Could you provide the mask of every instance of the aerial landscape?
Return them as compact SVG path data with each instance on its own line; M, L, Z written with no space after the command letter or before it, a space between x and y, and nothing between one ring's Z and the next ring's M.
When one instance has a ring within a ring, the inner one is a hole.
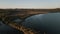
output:
M5 0L7 1L3 0L0 0L0 34L60 34L60 0Z

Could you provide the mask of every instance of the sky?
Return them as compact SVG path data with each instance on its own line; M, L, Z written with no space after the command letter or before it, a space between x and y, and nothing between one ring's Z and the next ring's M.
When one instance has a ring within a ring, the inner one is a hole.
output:
M0 8L36 8L45 9L56 8L60 8L60 0L0 0Z

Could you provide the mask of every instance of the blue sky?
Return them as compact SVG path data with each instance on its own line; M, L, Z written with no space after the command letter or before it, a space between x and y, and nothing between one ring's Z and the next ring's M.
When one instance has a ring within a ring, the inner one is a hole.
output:
M50 8L60 8L60 0L0 0L0 8L43 8L41 9Z

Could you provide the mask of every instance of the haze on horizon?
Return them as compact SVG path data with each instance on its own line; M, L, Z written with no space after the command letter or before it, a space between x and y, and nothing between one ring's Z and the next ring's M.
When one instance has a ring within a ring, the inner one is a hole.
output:
M60 0L0 0L0 8L36 8L45 9L56 8L60 8Z

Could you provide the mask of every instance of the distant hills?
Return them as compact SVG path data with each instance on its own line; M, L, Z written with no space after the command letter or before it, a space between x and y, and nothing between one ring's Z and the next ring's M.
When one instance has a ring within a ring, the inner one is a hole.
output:
M60 11L60 8L55 8L57 9L0 9L0 13L2 11Z
M8 15L12 15L16 16L17 15L21 17L30 16L28 15L36 14L40 14L47 13L51 13L60 12L60 8L55 8L57 9L0 9L0 17L3 16Z

